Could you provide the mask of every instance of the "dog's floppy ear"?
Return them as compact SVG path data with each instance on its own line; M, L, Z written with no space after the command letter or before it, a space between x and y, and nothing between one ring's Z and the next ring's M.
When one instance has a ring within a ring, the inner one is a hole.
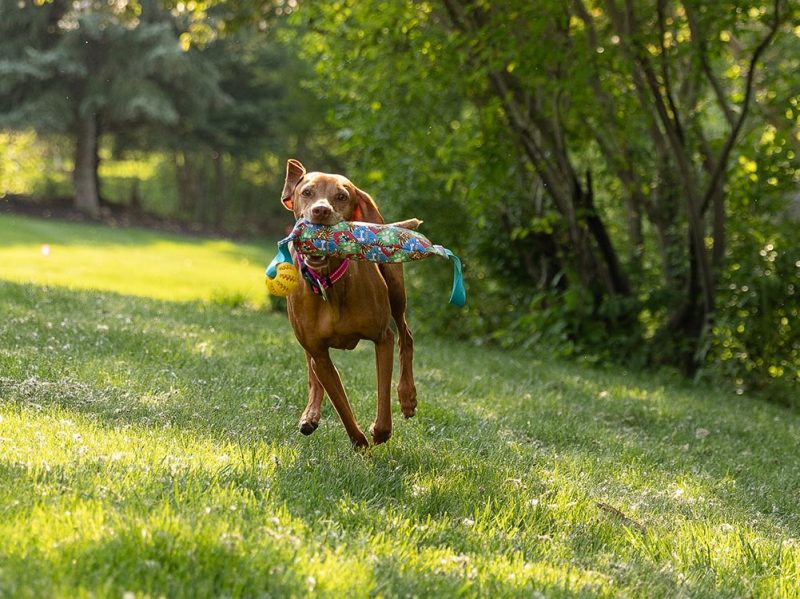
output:
M353 221L367 222L379 224L384 224L384 220L375 202L370 195L355 187L357 200L357 204L353 214Z
M288 210L293 210L293 202L292 197L294 190L306 173L306 170L298 160L292 159L287 160L286 178L281 198L281 201Z

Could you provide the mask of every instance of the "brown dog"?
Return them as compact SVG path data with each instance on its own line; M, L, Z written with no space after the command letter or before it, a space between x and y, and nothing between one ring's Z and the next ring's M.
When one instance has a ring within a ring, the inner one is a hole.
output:
M325 291L326 300L304 279L288 298L288 316L298 340L305 350L308 370L308 404L300 419L300 431L307 436L318 428L321 403L326 392L340 417L353 444L358 448L368 447L368 440L356 422L338 372L329 355L330 348L353 350L361 339L367 339L375 343L377 378L377 409L375 421L369 429L375 445L386 441L391 437L392 425L390 392L393 364L394 335L390 327L390 319L395 321L398 336L400 372L397 391L402 411L407 418L414 415L417 403L413 372L413 338L405 318L406 298L402 265L351 261L342 277ZM294 213L295 218L304 217L316 224L334 224L343 220L380 223L384 221L373 199L343 176L316 172L308 173L299 161L289 159L282 199L285 207ZM342 264L342 259L308 257L305 264L324 277L337 272ZM420 222L415 220L402 223L411 229Z

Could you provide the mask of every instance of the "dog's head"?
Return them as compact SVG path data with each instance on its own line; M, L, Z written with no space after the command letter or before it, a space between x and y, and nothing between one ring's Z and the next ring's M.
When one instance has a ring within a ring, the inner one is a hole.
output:
M358 188L344 176L317 172L308 173L299 161L290 158L287 163L286 178L281 200L285 207L293 212L297 219L303 217L315 224L332 225L342 221L355 221L370 222L382 224L384 220L374 201L369 195Z

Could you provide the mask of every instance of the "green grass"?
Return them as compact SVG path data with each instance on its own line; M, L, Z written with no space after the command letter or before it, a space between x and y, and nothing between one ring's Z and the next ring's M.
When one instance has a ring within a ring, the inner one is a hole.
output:
M203 300L221 303L241 303L262 304L267 296L264 286L264 267L276 250L274 245L260 244L237 244L224 240L214 240L167 234L129 228L123 229L92 225L33 219L0 214L0 277L6 280L81 289L94 289L176 301Z
M774 405L632 373L590 370L550 360L547 356L474 348L423 336L417 338L416 377L421 403L417 417L404 422L396 405L393 440L362 454L352 451L341 425L327 402L319 430L306 439L295 430L305 401L305 363L284 316L242 306L166 301L113 293L0 281L0 597L254 596L793 597L800 596L800 415ZM336 357L358 419L365 427L374 415L374 360L368 343ZM211 251L200 241L186 241L200 252ZM147 274L145 263L130 278Z

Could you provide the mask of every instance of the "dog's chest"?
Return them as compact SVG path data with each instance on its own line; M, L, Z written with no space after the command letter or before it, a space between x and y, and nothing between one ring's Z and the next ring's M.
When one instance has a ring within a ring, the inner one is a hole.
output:
M386 284L376 270L377 279L359 274L355 268L353 273L348 272L343 279L327 291L327 301L312 293L308 286L289 297L290 310L289 314L292 325L298 338L304 346L313 345L321 341L326 345L339 349L354 349L361 338L375 341L382 338L389 324L391 313Z

